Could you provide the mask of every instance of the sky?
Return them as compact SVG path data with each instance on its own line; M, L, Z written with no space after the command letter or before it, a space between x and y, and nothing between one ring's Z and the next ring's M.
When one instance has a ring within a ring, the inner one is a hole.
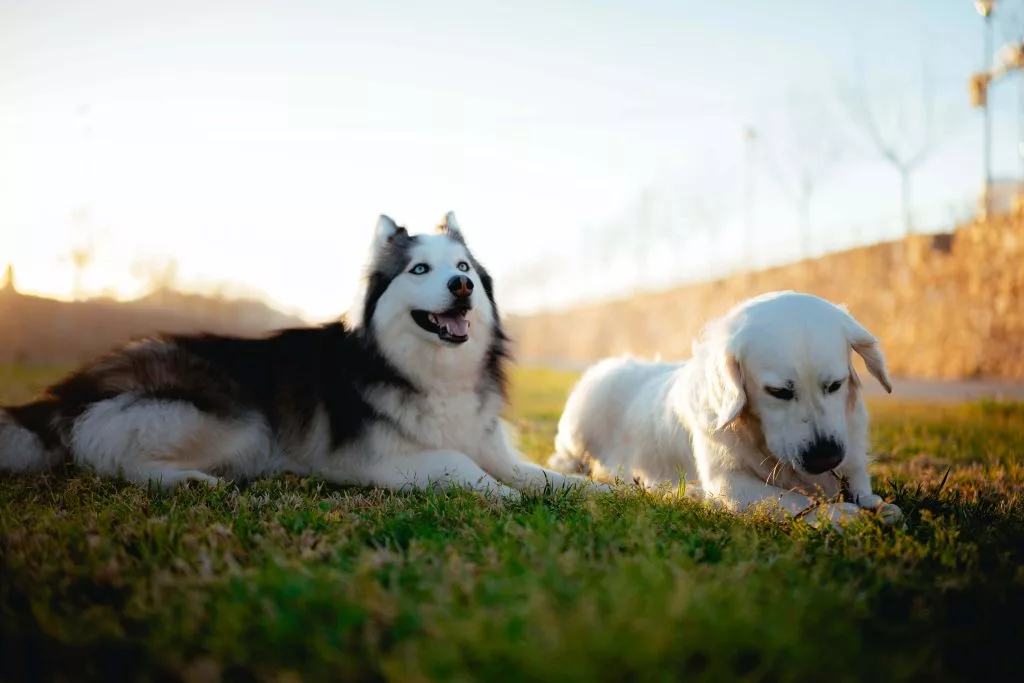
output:
M922 229L942 229L978 195L982 175L980 114L968 107L967 78L982 62L982 22L969 0L735 0L723 3L686 1L354 2L179 1L171 3L47 0L0 0L0 262L14 263L20 290L67 298L76 283L67 253L90 236L97 254L81 283L90 294L138 295L143 286L131 264L140 259L174 259L182 286L199 290L229 282L229 291L255 294L315 321L336 316L348 306L377 215L385 213L414 231L429 229L454 209L473 250L497 278L499 301L515 311L636 285L637 266L651 284L711 277L742 259L756 267L800 255L795 207L781 190L785 170L821 140L841 141L820 168L812 206L812 251L883 238L899 228L898 176L874 154L843 105L859 83L879 120L919 134L922 73L929 77L936 145L914 180L914 210ZM992 89L995 176L1017 174L1018 75ZM645 230L668 236L666 243L628 261ZM753 147L743 141L748 127L758 131ZM996 30L997 46L1010 33Z

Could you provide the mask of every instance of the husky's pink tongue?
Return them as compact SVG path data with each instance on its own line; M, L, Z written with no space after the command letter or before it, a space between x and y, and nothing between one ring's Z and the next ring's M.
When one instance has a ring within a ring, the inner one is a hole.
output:
M470 324L468 320L465 316L457 314L436 314L437 322L438 326L442 329L447 329L447 333L456 337L462 337L467 336Z

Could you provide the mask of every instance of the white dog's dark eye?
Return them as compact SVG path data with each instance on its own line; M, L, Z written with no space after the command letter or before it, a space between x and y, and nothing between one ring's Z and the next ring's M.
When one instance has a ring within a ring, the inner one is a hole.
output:
M787 401L792 400L795 396L795 392L792 388L784 387L779 388L777 387L765 387L766 392L778 399Z
M826 389L827 393L832 394L838 391L841 387L843 383L843 380L838 380L828 385L827 385Z
M460 261L457 265L457 269L463 272L467 272L471 269L468 263L464 261Z
M430 270L430 266L424 263L419 263L412 268L409 272L412 274L420 275L428 273Z

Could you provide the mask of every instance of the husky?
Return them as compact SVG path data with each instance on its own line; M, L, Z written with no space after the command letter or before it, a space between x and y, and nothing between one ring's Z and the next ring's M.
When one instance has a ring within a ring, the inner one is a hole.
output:
M514 448L508 426L500 417L507 400L508 341L495 303L493 280L471 251L451 211L433 233L412 235L387 216L380 216L356 302L341 320L315 327L283 329L262 337L166 334L135 340L87 364L49 388L32 403L0 409L0 468L16 472L50 469L68 461L91 468L101 475L169 488L191 479L214 485L225 479L245 480L282 473L318 476L331 483L402 490L457 486L514 498L523 490L562 489L587 483L583 477L557 473L525 460Z
M548 466L562 471L622 473L646 487L689 482L688 493L737 512L767 502L777 515L803 517L815 524L843 523L864 511L876 512L885 523L895 523L903 516L899 508L873 493L868 472L868 417L858 376L851 362L851 352L861 356L869 373L889 392L893 389L879 341L844 309L816 296L788 291L767 293L743 302L707 326L690 359L682 362L648 362L626 357L605 359L586 371L568 398ZM837 498L844 492L853 502L825 503L811 496Z

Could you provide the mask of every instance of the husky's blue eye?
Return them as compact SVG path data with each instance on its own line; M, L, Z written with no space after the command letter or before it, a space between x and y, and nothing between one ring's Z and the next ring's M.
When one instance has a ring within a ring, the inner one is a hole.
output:
M463 272L467 272L471 269L468 263L464 261L460 261L457 265L457 269Z
M409 272L412 274L420 275L428 273L430 271L430 267L424 263L419 263L412 268Z

